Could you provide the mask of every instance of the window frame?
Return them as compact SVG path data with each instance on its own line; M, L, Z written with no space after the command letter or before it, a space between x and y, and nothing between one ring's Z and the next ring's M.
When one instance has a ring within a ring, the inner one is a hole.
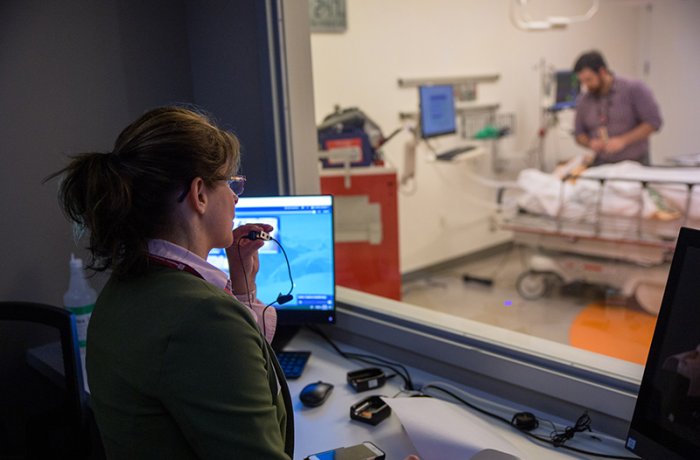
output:
M349 344L375 351L376 353L508 400L566 418L576 419L585 410L589 411L598 430L620 437L624 436L632 416L644 366L569 346L447 314L434 312L421 307L338 286L337 291L337 325L325 328L330 335Z

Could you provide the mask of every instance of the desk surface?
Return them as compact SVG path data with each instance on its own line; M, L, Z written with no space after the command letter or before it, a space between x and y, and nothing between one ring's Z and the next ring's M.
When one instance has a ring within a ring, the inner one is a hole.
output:
M307 330L301 330L287 346L287 350L310 350L312 354L301 377L288 382L292 398L295 421L295 460L302 460L308 455L344 446L349 446L370 440L387 453L387 460L402 460L408 455L417 453L397 416L393 414L375 427L349 419L349 406L371 395L382 395L392 397L400 393L400 378L391 379L382 387L376 390L357 393L346 381L346 372L370 366L343 358L318 336ZM548 448L525 437L515 429L484 416L480 416L494 431L520 451L522 460L536 459L547 460L594 458L559 449ZM511 404L498 398L434 376L416 369L408 368L415 384L419 385L438 380L458 387L482 399L497 405L486 409L494 410L508 419L510 414L524 410L533 411L538 417L564 426L573 422ZM633 456L624 449L622 441L596 433L597 439L585 433L579 433L568 445L581 449L614 455ZM327 401L320 407L310 408L303 406L298 396L304 385L320 380L332 383L334 388ZM45 372L63 372L60 368L60 349L54 344L34 350L28 357ZM343 351L368 352L337 343ZM548 431L539 430L538 434L546 435ZM502 409L493 409L498 406Z
M301 377L289 383L295 415L296 432L295 437L295 460L301 460L310 454L344 446L349 446L370 440L387 453L387 460L400 460L411 454L418 454L395 413L375 427L349 419L349 407L365 397L376 394L395 396L400 390L401 381L398 377L390 380L382 387L376 390L357 393L346 381L346 372L370 366L343 358L318 336L307 330L301 330L287 346L287 350L311 350L312 354ZM522 459L538 459L542 460L594 458L559 449L548 448L529 439L513 428L484 416L480 416L494 431L513 445L522 453ZM569 446L614 455L633 456L624 449L622 441L601 435L599 440L579 432ZM332 383L334 388L327 401L320 407L310 408L303 406L298 397L300 391L307 384L319 380ZM430 374L409 368L414 383L422 384L439 380L454 385L455 383L438 378ZM550 415L535 412L539 417L564 425L573 423ZM345 351L368 352L337 343ZM548 429L537 433L547 435ZM469 388L457 385L465 391ZM483 398L485 394L474 392Z

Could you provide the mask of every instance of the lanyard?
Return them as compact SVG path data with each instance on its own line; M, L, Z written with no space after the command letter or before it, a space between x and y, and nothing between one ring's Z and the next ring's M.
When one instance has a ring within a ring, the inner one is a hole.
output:
M148 258L153 262L159 265L190 273L204 280L204 277L192 267L184 263L160 256L152 254L148 254Z
M609 120L609 115L611 103L610 94L608 94L601 99L598 107L599 119L599 127L607 127Z

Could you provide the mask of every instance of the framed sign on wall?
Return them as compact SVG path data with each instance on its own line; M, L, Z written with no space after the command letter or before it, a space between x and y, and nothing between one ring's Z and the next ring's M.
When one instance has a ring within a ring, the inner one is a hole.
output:
M346 0L309 0L310 26L312 33L340 33L345 32L347 28L346 5Z

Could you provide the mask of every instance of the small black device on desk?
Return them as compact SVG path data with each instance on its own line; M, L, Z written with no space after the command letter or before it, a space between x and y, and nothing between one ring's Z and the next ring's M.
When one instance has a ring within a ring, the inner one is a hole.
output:
M303 372L303 371L311 353L310 351L279 351L275 353L286 378L292 380L299 378Z
M366 368L359 370L348 372L346 377L349 384L358 392L374 389L383 386L386 380L386 376L382 370L378 368Z
M350 418L358 421L372 425L376 425L387 418L391 413L391 409L381 398L381 396L374 395L364 399L355 404L350 407Z

